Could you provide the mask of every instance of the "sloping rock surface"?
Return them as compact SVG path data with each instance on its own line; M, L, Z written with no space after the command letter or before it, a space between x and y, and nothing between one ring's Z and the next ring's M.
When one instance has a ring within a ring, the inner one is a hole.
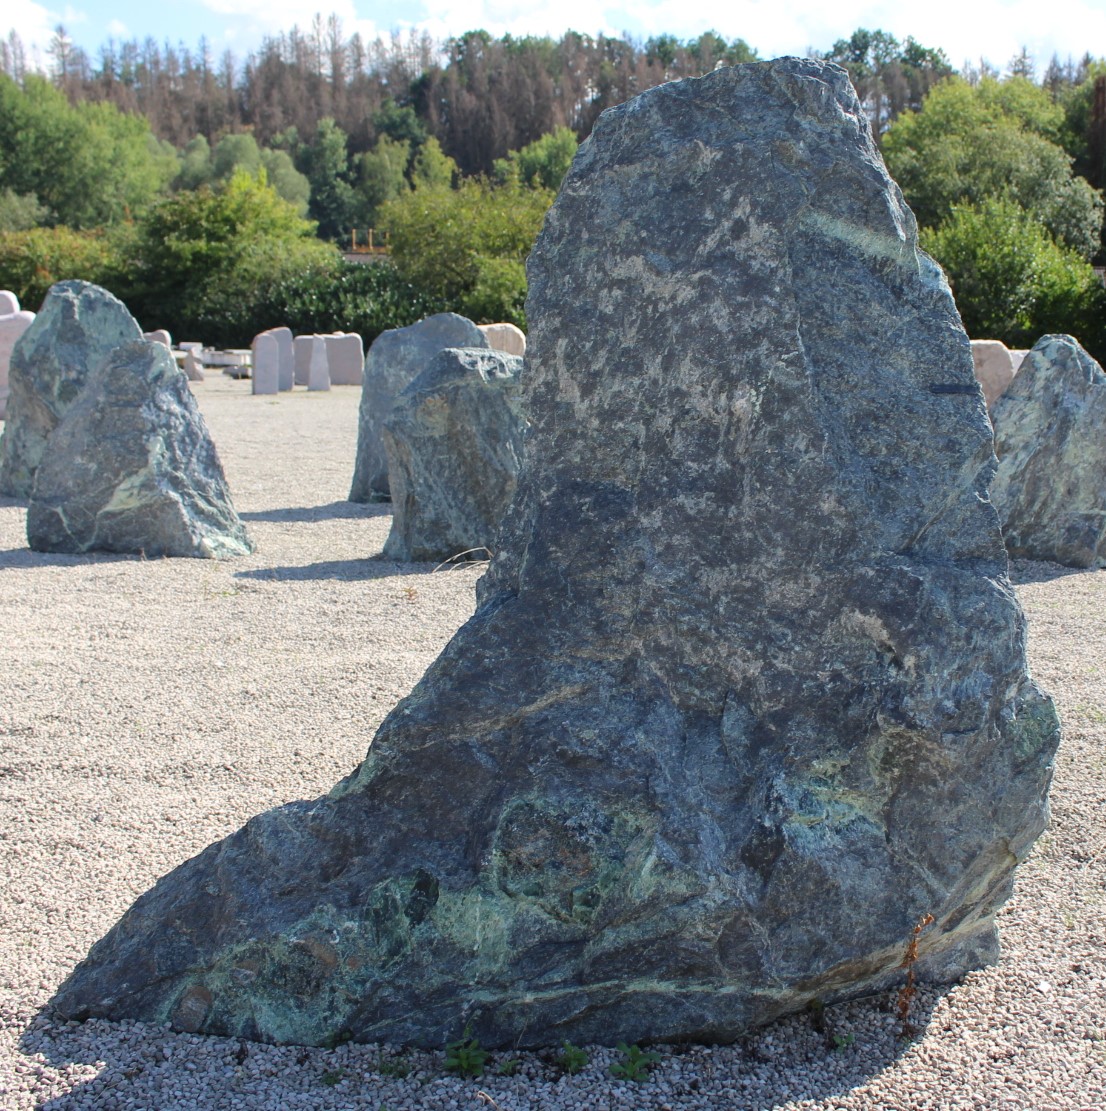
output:
M1012 557L1052 561L1075 567L1106 567L1106 373L1071 335L1045 335L1029 352L1009 387L996 404L992 416L999 465L991 490L1009 553Z
M35 473L41 461L48 436L79 395L89 375L108 359L118 345L141 338L141 330L124 305L108 291L84 281L64 281L51 287L39 313L15 345L11 356L6 427L0 442L0 494L29 498Z
M528 262L530 340L522 387L533 432L476 613L379 730L362 765L324 798L268 811L159 882L92 951L56 997L62 1014L125 1016L262 1039L318 1044L341 1036L438 1046L466 1023L485 1046L649 1039L727 1039L817 998L826 1003L896 981L914 927L925 913L937 920L920 935L918 972L952 977L996 957L995 912L1009 893L1013 869L1044 827L1057 716L1026 673L1023 626L987 485L994 469L990 429L963 330L939 268L916 248L916 225L878 156L865 115L842 69L812 60L782 59L661 86L603 115L577 155Z
M373 341L366 356L359 414L358 444L349 500L357 503L390 498L386 452L383 441L383 427L397 395L420 374L440 351L448 347L489 348L489 343L478 327L466 318L454 313L434 314L408 327L385 331Z
M478 549L491 550L498 526L515 490L526 422L521 412L518 381L523 359L493 349L447 348L399 395L383 428L393 507L393 524L383 551L387 558L403 561L419 560L440 561Z
M83 390L49 438L47 450L37 471L27 517L28 543L37 551L81 553L93 550L163 556L222 558L249 553L253 547L234 509L216 451L186 380L168 349L159 343L142 340L117 348L111 359L92 373Z

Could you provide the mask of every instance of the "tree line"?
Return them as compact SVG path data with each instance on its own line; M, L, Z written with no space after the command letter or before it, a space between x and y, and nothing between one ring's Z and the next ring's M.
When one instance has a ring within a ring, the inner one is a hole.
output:
M59 27L49 50L52 76L34 72L16 35L0 43L0 283L23 287L28 305L52 277L97 275L132 296L149 322L183 328L213 342L240 342L265 325L311 321L320 327L356 305L366 338L410 311L450 307L481 319L523 320L525 256L576 148L602 110L660 82L757 58L749 44L709 32L687 41L663 34L641 42L568 32L558 39L469 32L441 45L418 33L365 43L333 18L268 39L242 63L227 53L216 64L203 40L195 52L152 42L107 43L93 63ZM919 219L923 242L947 270L969 331L1023 345L1045 330L1081 331L1087 347L1106 352L1106 311L1093 323L1099 290L1089 263L1104 260L1101 188L1106 184L1106 62L1052 59L1040 79L1024 50L1001 73L984 63L958 73L940 50L861 28L820 55L847 67L891 170ZM349 270L335 250L354 227L384 227L392 234L392 264ZM175 271L171 289L157 274L170 257Z

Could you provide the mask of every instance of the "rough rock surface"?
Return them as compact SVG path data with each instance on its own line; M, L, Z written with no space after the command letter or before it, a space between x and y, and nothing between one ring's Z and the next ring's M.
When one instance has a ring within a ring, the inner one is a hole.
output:
M1029 353L992 414L998 465L991 496L999 515L1008 551L1012 557L1051 561L1075 567L1106 567L1106 373L1072 336L1046 334Z
M139 340L121 347L91 374L82 392L50 436L45 455L37 471L27 516L28 543L34 550L73 553L95 550L162 556L223 558L252 552L251 543L233 507L218 456L185 378L168 350L161 343Z
M916 224L886 172L844 70L812 60L782 59L661 86L603 115L577 155L528 262L530 337L523 393L533 432L476 613L379 729L364 762L327 796L265 813L158 882L94 948L55 997L62 1014L124 1016L283 1042L374 1039L439 1047L466 1022L485 1046L657 1039L723 1040L817 998L826 1003L898 980L911 933L923 914L937 919L920 937L918 973L951 977L997 956L993 915L1008 893L1014 866L1044 827L1057 718L1025 671L1025 621L1006 576L1006 557L986 486L994 470L990 427L948 287L935 263L916 249Z
M1017 368L1011 351L1001 341L991 340L971 340L971 346L975 374L983 391L988 410L992 411L998 399L1005 391L1014 377Z
M28 498L49 435L79 395L89 375L104 363L119 345L141 338L141 330L124 305L105 289L82 281L63 281L51 287L35 320L16 344L11 359L6 427L0 442L0 494Z
M392 527L384 548L385 557L400 561L441 561L479 548L491 552L498 526L515 490L526 423L520 408L519 379L523 359L496 350L448 347L398 396L383 431L393 508Z
M355 502L385 500L390 496L386 455L382 432L395 398L423 371L440 351L448 347L489 348L489 343L478 327L466 318L454 313L434 314L408 327L385 331L371 344L365 360L360 410L358 444L349 500Z

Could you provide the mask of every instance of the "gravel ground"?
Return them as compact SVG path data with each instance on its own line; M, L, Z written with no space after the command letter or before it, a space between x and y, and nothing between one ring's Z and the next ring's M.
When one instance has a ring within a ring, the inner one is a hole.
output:
M358 762L382 717L411 686L472 608L477 569L441 570L379 559L390 521L386 509L345 503L355 450L357 389L251 398L248 383L216 377L194 387L221 453L235 501L258 545L255 556L231 563L37 555L25 549L25 507L0 498L0 1108L7 1109L286 1109L766 1108L1102 1111L1106 1098L1106 576L1023 562L1014 568L1019 593L1030 616L1032 670L1059 705L1065 728L1052 795L1053 824L1019 874L1015 896L1001 914L1004 960L949 990L921 989L912 1009L919 1036L904 1042L891 995L833 1007L819 1032L808 1015L782 1022L730 1047L659 1047L660 1059L645 1082L618 1081L608 1071L618 1051L589 1047L586 1067L566 1075L554 1053L493 1055L479 1080L447 1074L442 1056L377 1045L305 1050L183 1035L136 1023L56 1024L41 1010L74 964L153 880L267 807L323 793Z

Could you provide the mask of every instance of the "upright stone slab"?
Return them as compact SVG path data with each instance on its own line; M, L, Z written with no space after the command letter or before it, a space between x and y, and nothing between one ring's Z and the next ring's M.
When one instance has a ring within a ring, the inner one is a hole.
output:
M971 347L975 375L982 389L988 410L993 410L994 405L1013 379L1016 369L1011 352L1002 341L990 340L971 340Z
M250 553L253 547L233 507L218 456L187 382L167 348L158 342L141 340L116 348L109 360L92 371L82 392L48 438L47 451L37 471L27 516L28 543L36 551L82 553L94 550L161 556L223 558Z
M11 356L16 343L28 329L35 318L35 313L16 309L0 316L0 419L6 419L7 401L10 389L9 380Z
M1013 557L1051 561L1075 567L1106 567L1106 373L1072 336L1046 334L1029 353L992 414L999 466L990 494L998 512L1009 554Z
M314 348L315 335L302 335L294 337L293 346L294 372L294 385L308 386L311 359Z
M20 305L17 297L15 293L9 290L0 290L0 316L6 316L20 311Z
M90 373L99 368L119 345L140 338L141 330L124 305L108 291L84 281L63 281L51 287L38 315L12 350L6 426L0 442L0 493L16 497L28 497L47 439L55 426L79 395Z
M281 326L269 330L268 334L274 337L278 347L279 355L279 372L278 387L281 392L293 390L295 365L292 331L288 327Z
M498 527L515 489L526 422L520 407L519 380L523 359L494 350L448 348L438 354L429 365L398 397L383 430L393 507L392 527L384 547L385 557L400 561L442 561L469 551L491 552Z
M995 913L1047 816L1046 793L1058 731L1054 708L1026 675L1024 619L1006 575L1006 556L986 487L994 469L990 428L965 335L940 269L917 249L915 222L885 170L845 71L814 60L783 59L662 85L604 114L577 154L528 261L530 335L523 384L532 431L496 558L480 585L478 610L379 730L362 765L324 798L268 811L159 882L92 951L55 998L63 1014L128 1016L195 1030L317 1045L341 1036L439 1047L467 1025L484 1046L681 1039L725 1040L783 1013L901 983L903 955L922 916L936 918L918 937L917 975L951 977L996 958Z
M492 348L509 354L521 357L525 355L526 349L526 335L515 325L511 323L493 323L495 324L478 325Z
M390 414L394 398L423 371L440 351L448 347L489 347L487 339L475 324L458 314L444 313L428 317L411 326L385 331L374 340L366 356L359 416L357 453L349 500L355 502L386 500L390 496L386 456L382 434L384 423Z
M329 390L331 385L326 343L324 337L316 335L312 339L312 345L308 371L307 388L312 391Z
M251 343L252 363L252 370L251 374L253 394L275 394L279 393L280 371L280 351L278 342L275 336L267 332L256 335Z
M200 382L205 381L203 364L196 350L191 348L184 351L182 369L188 381L193 382Z
M364 352L361 336L354 333L340 333L325 336L325 341L330 383L334 385L363 385Z

